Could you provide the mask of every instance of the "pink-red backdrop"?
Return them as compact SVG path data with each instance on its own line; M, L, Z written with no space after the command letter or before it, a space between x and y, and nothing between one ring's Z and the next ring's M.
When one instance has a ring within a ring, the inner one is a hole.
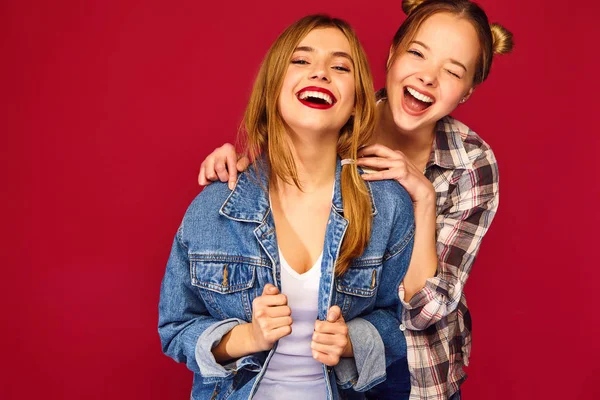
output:
M159 286L174 233L187 206L200 189L195 180L200 162L215 146L234 139L254 75L268 46L285 26L307 13L328 12L353 23L370 57L377 85L383 85L384 63L392 35L404 17L398 0L291 2L277 0L245 1L5 1L0 2L0 112L2 191L2 217L0 399L187 399L192 374L162 354L156 329ZM496 61L488 80L456 114L491 144L499 161L501 176L501 206L466 287L474 321L473 357L464 391L467 399L600 399L598 358L600 353L598 306L598 240L600 185L596 155L600 149L593 106L599 93L596 2L579 0L568 11L566 2L542 0L481 0L492 21L499 21L515 33L515 52Z

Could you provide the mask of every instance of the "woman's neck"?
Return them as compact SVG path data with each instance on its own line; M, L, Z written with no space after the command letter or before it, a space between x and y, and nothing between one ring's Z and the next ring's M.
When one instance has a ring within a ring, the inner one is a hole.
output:
M321 136L317 138L291 133L289 137L290 148L294 159L298 177L302 190L298 189L293 182L286 183L274 177L277 180L276 185L278 191L289 195L315 192L325 187L331 187L335 178L335 174L337 154L337 135L329 135Z
M422 127L413 131L403 131L396 125L388 101L383 101L378 106L379 117L375 134L372 141L386 146L394 150L398 150L402 152L407 156L409 160L415 164L420 164L427 163L435 136L435 124Z

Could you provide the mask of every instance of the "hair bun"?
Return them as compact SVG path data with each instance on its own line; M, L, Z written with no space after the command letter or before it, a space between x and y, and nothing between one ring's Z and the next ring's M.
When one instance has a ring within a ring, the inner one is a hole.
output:
M513 48L513 37L512 33L502 26L496 23L492 23L490 26L493 41L492 46L494 54L506 54L511 52Z
M408 16L414 9L425 1L426 0L403 0L402 3L402 8L406 15Z

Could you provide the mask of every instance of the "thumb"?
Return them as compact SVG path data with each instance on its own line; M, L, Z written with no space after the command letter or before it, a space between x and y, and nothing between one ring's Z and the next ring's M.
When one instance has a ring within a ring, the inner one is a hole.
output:
M327 321L331 323L337 322L340 318L343 320L343 317L340 309L339 306L335 305L330 308L327 315Z
M271 284L266 284L263 290L262 295L275 295L279 293L279 292L278 288Z

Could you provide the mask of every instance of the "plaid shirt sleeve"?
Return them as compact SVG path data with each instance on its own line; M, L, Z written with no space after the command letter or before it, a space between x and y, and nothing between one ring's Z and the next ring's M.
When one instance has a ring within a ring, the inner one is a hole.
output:
M498 206L498 173L497 164L493 153L489 148L479 154L472 163L472 168L455 170L450 183L454 188L448 195L447 201L439 212L436 220L438 264L436 276L427 280L426 285L407 302L402 301L404 308L402 318L404 324L408 330L423 330L455 311L461 300L463 289L480 246L481 240L490 226ZM404 298L404 287L400 284L399 291L400 300Z

